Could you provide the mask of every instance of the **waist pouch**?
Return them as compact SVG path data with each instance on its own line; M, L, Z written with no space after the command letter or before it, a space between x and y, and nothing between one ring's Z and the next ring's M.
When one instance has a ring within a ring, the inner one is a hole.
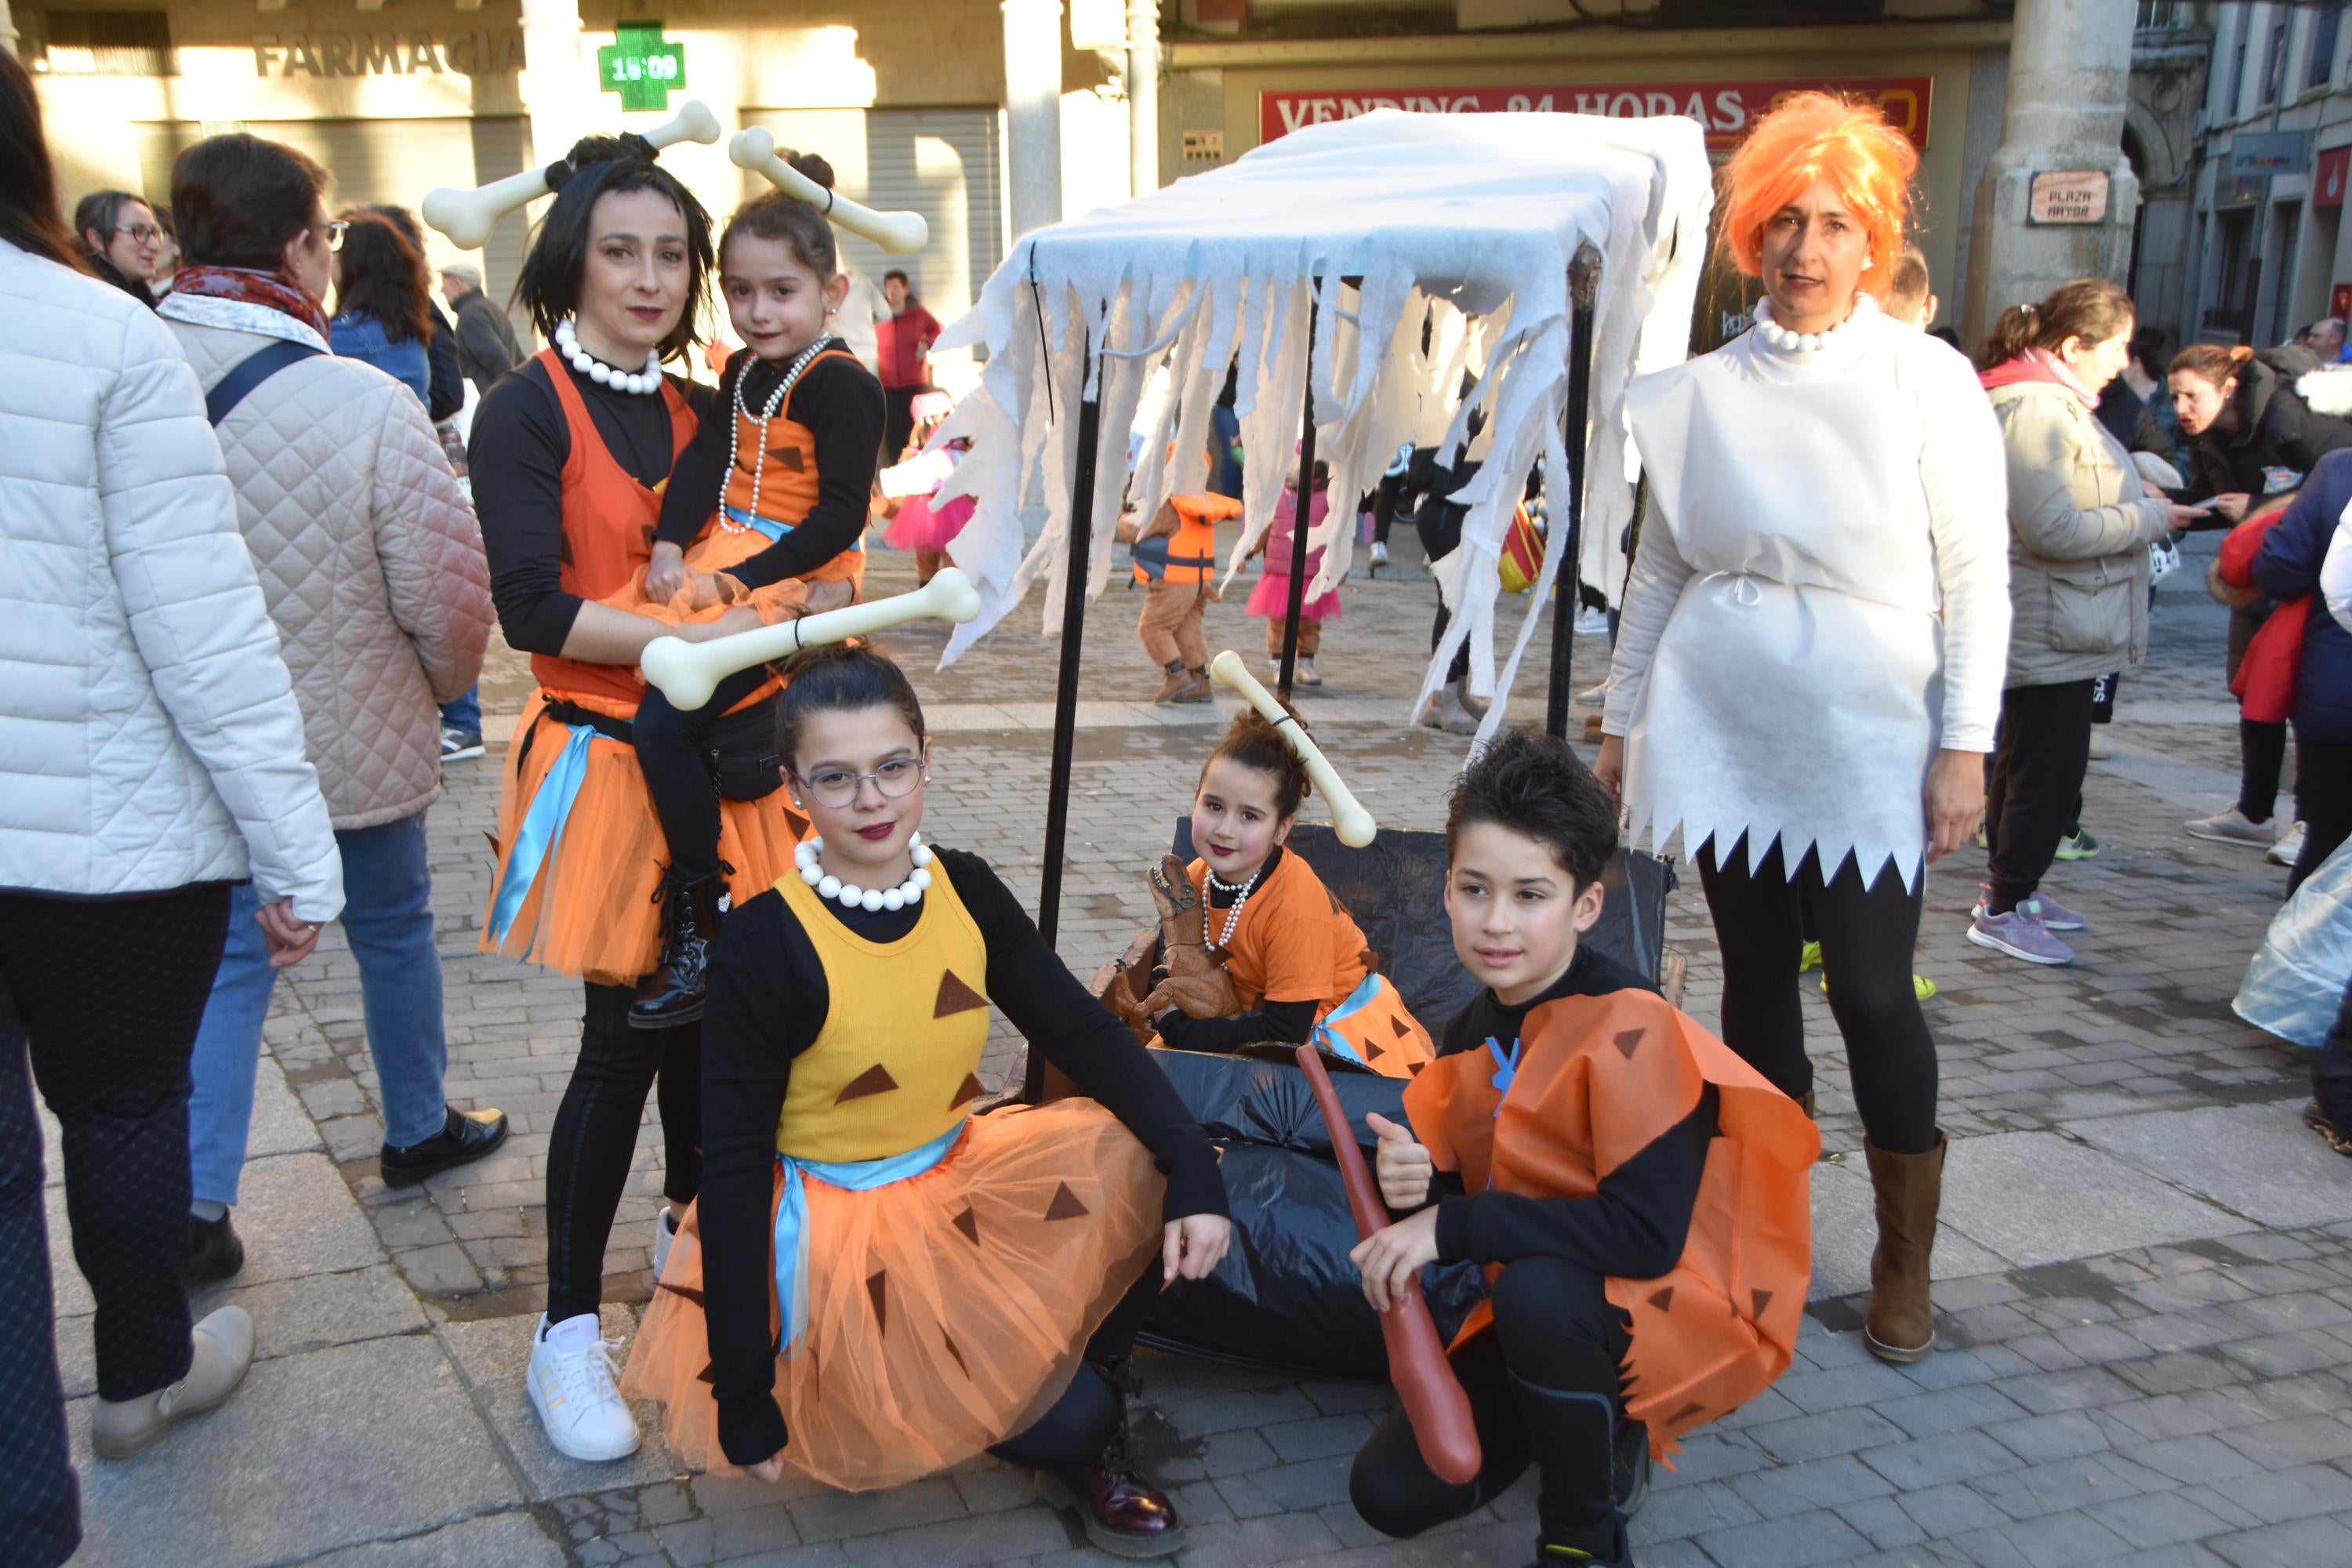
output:
M720 718L709 728L699 753L722 798L746 802L762 799L781 787L782 771L777 743L773 699ZM565 700L550 698L542 707L541 717L567 726L586 725L604 737L634 746L634 728L630 721L593 711ZM531 736L525 736L523 756L536 734L536 725Z

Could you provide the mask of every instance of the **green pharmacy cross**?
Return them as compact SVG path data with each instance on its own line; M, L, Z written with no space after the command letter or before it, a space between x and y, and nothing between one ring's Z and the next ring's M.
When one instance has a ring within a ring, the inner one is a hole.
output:
M615 42L596 50L601 89L618 93L623 111L666 110L669 91L686 88L683 45L662 38L663 24L657 20L621 21L615 28Z

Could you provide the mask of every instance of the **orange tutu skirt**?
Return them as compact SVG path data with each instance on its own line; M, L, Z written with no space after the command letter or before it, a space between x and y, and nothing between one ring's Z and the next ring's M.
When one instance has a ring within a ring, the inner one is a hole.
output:
M644 592L645 568L637 568L621 588L599 602L618 609L675 624L713 620L728 609L745 605L758 611L768 625L803 614L811 582L847 581L854 597L861 592L866 558L863 550L845 551L803 578L790 578L753 590L729 574L730 569L767 548L772 542L760 531L713 524L685 552L686 583L667 600L650 600Z
M1026 1429L1061 1395L1080 1366L1086 1342L1160 1250L1164 1183L1144 1147L1108 1111L1092 1100L1074 1100L972 1117L951 1152L928 1172L862 1192L838 1188L803 1173L807 1221L806 1332L776 1363L775 1396L789 1433L785 1464L824 1485L852 1491L896 1486L945 1470ZM704 1310L698 1205L688 1205L672 1246L665 1273L637 1331L621 1387L626 1396L661 1401L666 1441L690 1466L731 1470L719 1446ZM772 1260L772 1226L761 1244Z
M502 942L487 918L479 948L600 984L633 984L655 966L660 951L660 911L656 896L668 852L632 747L598 734L588 744L584 774L570 812ZM793 852L806 825L788 810L789 794L781 788L757 801L721 800L719 849L735 903L764 891L793 868ZM548 695L541 690L527 701L508 754L498 838L498 873L492 883L493 909L531 802L564 752L569 736L562 725L540 721Z

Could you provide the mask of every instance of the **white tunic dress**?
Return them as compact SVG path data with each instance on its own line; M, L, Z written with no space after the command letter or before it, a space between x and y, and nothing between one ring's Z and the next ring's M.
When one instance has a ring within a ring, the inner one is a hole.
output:
M1771 348L1753 330L1714 353L1635 382L1625 406L1651 488L1650 510L1629 580L1603 729L1626 740L1624 798L1633 842L1662 846L1679 827L1692 854L1712 837L1724 855L1745 835L1751 867L1780 839L1790 875L1810 848L1831 878L1851 853L1867 885L1891 863L1914 881L1925 861L1925 773L1937 748L1990 752L2000 703L2010 614L2004 455L1994 416L1968 361L1939 341L1890 321L1867 301L1813 353Z

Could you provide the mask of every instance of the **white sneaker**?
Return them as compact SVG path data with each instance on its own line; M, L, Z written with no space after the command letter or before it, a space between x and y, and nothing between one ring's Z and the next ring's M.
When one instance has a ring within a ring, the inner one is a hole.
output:
M1610 628L1606 612L1587 605L1581 608L1575 620L1573 630L1576 636L1605 636Z
M657 1213L656 1236L652 1252L652 1269L657 1282L665 1275L667 1262L675 1236L676 1220L672 1209L666 1205Z
M2274 843L2266 853L2266 858L2273 863L2291 868L2297 863L2305 846L2306 834L2305 824L2299 821L2294 823L2289 832Z
M2095 725L2092 727L2087 755L2092 760L2109 760L2113 753L2112 744L2107 736L2105 726Z
M550 1326L542 1314L527 1373L527 1392L551 1446L566 1457L585 1461L614 1461L635 1452L640 1441L634 1416L617 1392L613 1353L619 1342L602 1339L600 1320L595 1314L582 1314Z
M1589 709L1605 709L1609 692L1609 682L1604 680L1577 694L1575 700L1577 705Z
M1315 667L1314 658L1301 656L1297 661L1295 669L1296 682L1304 687L1320 687L1324 682Z
M1370 564L1375 567L1386 565L1390 563L1390 552L1384 541L1376 540L1370 544Z

